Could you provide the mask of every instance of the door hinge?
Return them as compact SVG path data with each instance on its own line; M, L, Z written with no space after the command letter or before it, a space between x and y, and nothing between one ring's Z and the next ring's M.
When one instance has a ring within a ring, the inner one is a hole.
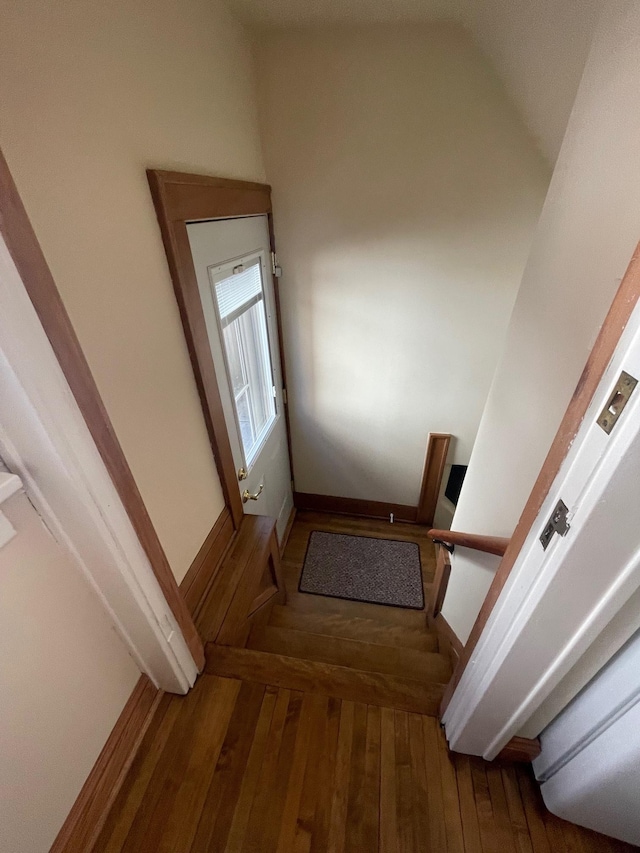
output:
M283 403L286 405L288 404L288 400L287 389L283 387L282 392Z
M562 500L560 499L556 505L539 539L544 550L546 550L554 535L557 534L564 537L569 530L570 526L567 520L569 510Z
M281 277L282 273L282 268L278 264L277 260L277 256L275 252L271 252L272 275L277 278Z

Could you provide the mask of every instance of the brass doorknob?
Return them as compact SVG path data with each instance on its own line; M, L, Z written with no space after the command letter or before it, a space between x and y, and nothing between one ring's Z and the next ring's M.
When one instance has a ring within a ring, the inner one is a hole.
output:
M252 495L249 490L245 490L242 494L242 500L244 504L250 500L257 501L261 494L264 488L264 484L261 484L258 489L257 493Z

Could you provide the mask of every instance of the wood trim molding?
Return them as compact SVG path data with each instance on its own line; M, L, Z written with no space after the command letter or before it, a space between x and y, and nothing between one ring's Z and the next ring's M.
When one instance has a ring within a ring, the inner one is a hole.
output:
M446 593L451 571L451 566L449 554L442 546L437 546L438 555L437 553L436 568L434 578L431 588L429 599L427 613L432 620L440 614Z
M621 335L640 297L640 243L636 249L604 321L569 404L504 555L489 589L465 647L464 652L445 691L440 710L442 716L468 663L472 656L484 628L530 531L580 427L592 398L613 355Z
M169 172L151 170L147 173L177 301L211 446L226 503L231 512L236 530L242 521L243 509L237 485L237 478L213 361L208 341L205 319L200 300L186 224L187 219L215 218L224 215L225 203L229 210L239 211L238 200L243 194L241 186L230 198L230 188L223 183L210 184L210 179L195 183L190 176ZM247 208L256 212L255 188L245 188L248 195ZM270 208L269 198L263 203Z
M428 531L428 536L433 540L438 540L446 543L450 545L457 545L471 549L499 556L504 556L510 541L509 538L471 534L448 530L432 529Z
M172 221L184 222L192 220L220 218L267 213L271 211L270 186L262 183L206 175L151 169L146 172L150 183L160 187L164 200L163 209Z
M3 156L0 151L0 230L37 314L98 450L141 544L199 670L204 667L204 648L182 595L114 430L47 263Z
M226 504L230 511L235 530L242 524L243 508L238 487L237 477L207 333L187 231L187 221L265 214L268 219L271 250L275 251L270 185L258 183L159 170L148 170L147 175L165 249L211 447L221 482ZM282 329L278 280L273 280L283 384L286 388L286 369L282 344ZM290 458L291 454L289 413L285 404L285 418Z
M424 469L416 516L417 523L431 526L433 523L451 439L451 434L429 433Z
M290 534L294 523L297 512L295 505L291 511L280 545L280 556L282 557L289 539Z
M298 510L305 510L388 520L392 512L396 522L416 523L416 508L405 505L382 502L296 492L294 492L294 504Z
M161 699L163 695L144 674L139 680L116 723L51 848L50 853L86 853L91 850L99 834Z
M222 561L233 541L236 533L229 509L225 507L209 533L180 584L180 588L192 616L195 620L218 571Z
M520 737L513 737L506 745L494 760L501 761L529 763L535 759L541 753L541 745L538 738L531 739Z

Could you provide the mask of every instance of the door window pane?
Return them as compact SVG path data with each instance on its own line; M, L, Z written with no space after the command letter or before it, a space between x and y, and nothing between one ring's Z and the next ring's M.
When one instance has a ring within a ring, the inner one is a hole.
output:
M250 464L276 416L273 379L260 262L245 267L239 264L232 275L216 282L214 289L234 406L246 462Z

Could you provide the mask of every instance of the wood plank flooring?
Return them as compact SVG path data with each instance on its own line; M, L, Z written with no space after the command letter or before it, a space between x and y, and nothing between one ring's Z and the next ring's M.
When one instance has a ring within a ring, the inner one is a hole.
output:
M454 853L596 853L611 853L632 848L559 820L546 812L528 767L488 764L479 759L449 754L436 718L328 696L315 692L293 690L204 674L188 697L165 697L97 842L95 853L261 853Z
M597 853L620 853L634 848L564 822L546 812L529 766L488 764L480 759L450 754L435 715L450 669L422 612L303 594L297 588L309 534L315 529L417 541L420 546L426 595L436 566L433 548L421 527L301 512L295 521L282 563L288 599L252 629L245 649L207 644L207 669L187 697L165 695L99 837L94 853L351 853Z

